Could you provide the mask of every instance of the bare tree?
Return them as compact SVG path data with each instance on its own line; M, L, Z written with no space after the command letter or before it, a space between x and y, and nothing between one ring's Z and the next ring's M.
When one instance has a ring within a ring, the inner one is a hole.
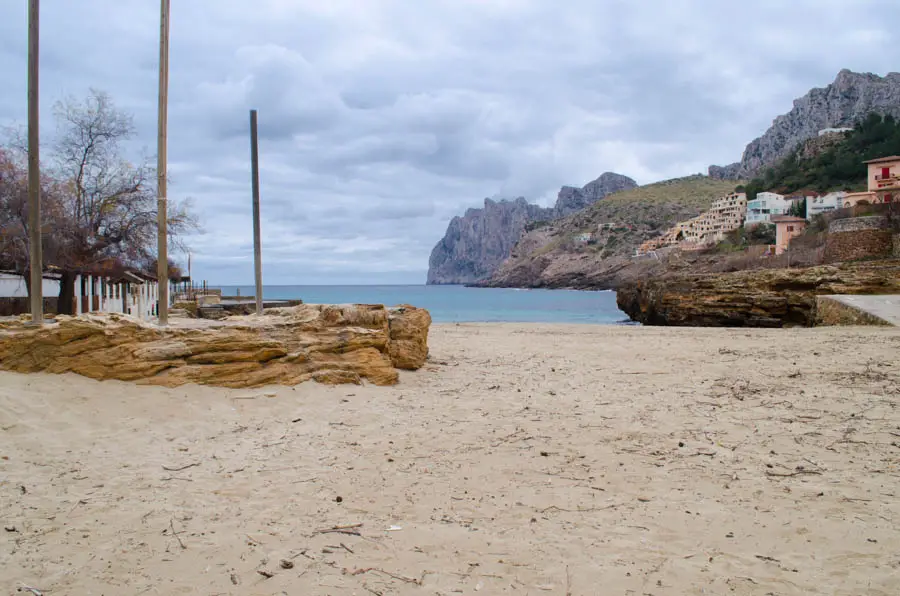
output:
M127 267L144 268L155 262L157 234L156 174L150 157L144 156L138 164L125 160L123 144L134 137L136 132L132 117L117 108L107 94L92 89L84 100L68 99L55 105L58 133L51 152L44 182L42 209L45 263L58 267L62 275L58 305L59 313L73 313L74 277L82 270L117 272ZM24 273L27 269L27 183L26 170L27 150L19 135L12 134L0 151L0 266L9 266ZM170 201L168 212L169 237L174 249L179 247L184 234L198 226L189 201Z
M64 272L60 288L60 312L70 312L75 270L86 268L145 265L155 259L157 230L155 186L156 175L148 156L135 165L123 157L122 143L134 137L136 132L131 116L116 108L109 95L93 89L84 101L69 99L56 105L56 114L59 124L59 133L54 149L55 175L64 185L62 200L63 216L55 232L67 247L58 264ZM197 227L188 202L172 202L168 212L170 236L176 244L180 235Z

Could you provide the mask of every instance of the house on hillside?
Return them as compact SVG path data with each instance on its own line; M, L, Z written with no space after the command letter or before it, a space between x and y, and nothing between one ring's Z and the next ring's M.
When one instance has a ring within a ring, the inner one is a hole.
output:
M683 250L695 250L714 244L724 239L726 233L741 227L745 218L747 209L746 193L732 193L715 200L709 210L689 220L678 223L660 236L644 242L637 250L638 255L667 246L677 245Z
M815 216L827 212L842 208L844 204L845 198L847 193L843 191L837 191L822 195L807 197L806 208L806 219L810 219Z
M747 202L747 206L746 217L744 223L744 227L751 227L764 223L769 223L772 216L782 215L786 213L792 204L792 200L787 199L786 197L777 193L769 192L759 192L754 199Z
M776 226L776 233L775 254L779 255L783 253L788 249L791 239L799 235L805 230L807 223L806 218L784 215L772 217L770 221Z
M897 202L900 198L900 156L888 156L864 162L868 165L867 191L846 194L843 207L850 207L861 204L875 204Z

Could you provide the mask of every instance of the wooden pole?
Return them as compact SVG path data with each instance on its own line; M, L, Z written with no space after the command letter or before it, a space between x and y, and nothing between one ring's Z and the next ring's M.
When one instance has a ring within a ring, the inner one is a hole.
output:
M251 136L252 193L253 220L254 254L256 315L263 315L263 295L261 261L261 247L259 177L258 133L257 110L250 111Z
M168 299L167 215L167 110L168 88L169 34L170 27L169 20L170 0L161 0L160 41L158 126L158 161L157 165L158 185L158 256L157 279L159 299L158 314L158 322L160 326L168 325Z
M41 207L39 133L39 0L29 0L28 65L28 205L30 288L30 300L31 324L44 325L43 306L43 281L42 270L43 266L41 228Z

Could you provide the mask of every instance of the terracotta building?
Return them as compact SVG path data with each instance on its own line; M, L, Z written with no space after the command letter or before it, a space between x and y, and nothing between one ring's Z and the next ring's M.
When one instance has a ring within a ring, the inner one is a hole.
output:
M890 156L864 162L868 165L868 187L866 192L848 193L844 199L844 207L849 207L861 204L874 204L895 202L900 200L900 156Z
M769 221L776 226L776 233L775 254L779 255L785 252L789 246L791 239L799 235L805 230L807 223L806 218L784 215L771 217Z

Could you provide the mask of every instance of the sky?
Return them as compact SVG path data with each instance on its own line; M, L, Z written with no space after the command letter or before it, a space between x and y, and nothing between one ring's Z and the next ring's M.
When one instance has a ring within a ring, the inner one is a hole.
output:
M699 172L739 160L744 147L812 87L826 87L843 67L883 75L898 67L893 50L900 6L896 0L643 0L204 0L172 0L168 140L170 199L192 199L203 229L189 237L194 279L217 284L253 284L249 127L249 109L259 109L263 270L265 284L424 284L430 252L453 216L483 204L484 197L523 197L546 206L552 204L561 185L583 185L608 170L631 176L641 184ZM66 97L84 98L92 88L107 92L120 109L133 114L138 132L130 150L156 153L159 27L158 0L43 0L41 7L41 82L42 142L54 139L53 104ZM0 125L22 124L26 121L27 0L0 1Z

